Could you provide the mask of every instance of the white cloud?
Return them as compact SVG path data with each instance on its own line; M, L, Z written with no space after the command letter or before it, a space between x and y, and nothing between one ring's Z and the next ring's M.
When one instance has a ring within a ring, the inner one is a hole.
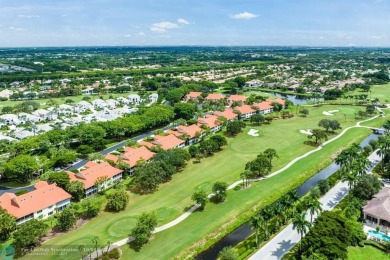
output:
M8 28L10 29L8 30L17 31L25 31L25 29L24 28L20 28L12 26Z
M324 36L320 36L319 35L318 39L322 40L326 38Z
M34 18L40 18L40 16L38 15L18 15L19 18L25 18L29 19Z
M155 23L150 26L150 30L154 32L165 32L170 29L172 29L179 28L178 24L166 21L163 22Z
M380 39L384 38L384 35L371 35L370 38L373 39Z
M129 38L133 35L129 34L127 34L122 37Z
M145 33L143 32L139 32L138 35L141 36L145 36Z
M257 17L257 15L247 12L242 12L244 13L239 13L231 16L232 19L248 19L246 20L252 19Z
M190 24L188 20L181 18L180 17L177 21L177 23L182 25L186 25Z

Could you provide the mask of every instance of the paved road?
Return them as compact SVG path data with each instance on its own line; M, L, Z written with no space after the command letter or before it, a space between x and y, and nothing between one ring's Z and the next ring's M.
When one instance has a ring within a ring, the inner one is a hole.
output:
M264 246L248 259L251 260L276 260L280 259L296 245L300 240L300 236L296 230L293 230L293 226L294 225L290 224ZM318 200L321 202L323 210L331 210L348 194L349 190L348 184L345 182L340 182L336 185L321 198ZM375 151L367 158L371 161L371 165L367 172L369 172L379 163L381 159ZM308 211L306 214L306 219L310 222L310 215ZM317 217L317 213L313 217L313 221Z
M18 191L23 190L31 191L35 189L33 184L30 186L23 187L17 188L12 188L1 186L0 187L0 195L1 195L6 192L14 193ZM124 147L129 140L125 140L111 147L101 151L99 153L104 155L112 152L120 148ZM88 161L88 160L84 159L86 160L80 160L65 169L68 170L72 170L77 169L85 165ZM155 130L137 136L130 139L131 140L138 141L147 137L154 134ZM162 128L163 131L170 129L173 125L169 125Z
M98 153L105 155L114 151L120 148L124 147L129 140L138 141L147 137L151 135L153 135L155 130L148 132L137 136L127 140L121 142L109 148L103 150ZM67 170L72 170L77 169L85 165L88 161L87 159L79 161L78 162L65 169ZM162 128L163 132L164 131L169 129L173 126L169 125Z
M13 193L15 193L19 191L24 190L30 191L35 190L34 185L30 185L30 186L14 188L4 187L5 186L0 186L0 195L1 195L6 192Z

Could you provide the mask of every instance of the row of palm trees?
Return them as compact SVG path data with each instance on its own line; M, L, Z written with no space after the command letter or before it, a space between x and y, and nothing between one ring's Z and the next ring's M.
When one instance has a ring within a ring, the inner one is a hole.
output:
M284 226L288 221L288 220L292 218L293 229L296 229L301 238L305 235L310 228L313 222L313 216L320 213L322 210L322 206L316 197L309 196L299 200L299 196L295 193L289 193L284 196L278 201L262 210L257 214L253 215L250 219L250 224L253 230L255 231L256 247L258 247L260 234L264 235L265 240L269 239L271 222L272 220L274 223L274 231L278 229L282 223ZM300 208L302 212L297 212L299 207L296 207L299 203L304 205ZM306 218L306 209L310 215L310 222Z
M347 182L350 189L352 189L358 178L360 176L364 175L367 171L371 164L363 150L358 144L354 143L348 148L343 150L335 159L335 163L340 166L339 172L343 181Z

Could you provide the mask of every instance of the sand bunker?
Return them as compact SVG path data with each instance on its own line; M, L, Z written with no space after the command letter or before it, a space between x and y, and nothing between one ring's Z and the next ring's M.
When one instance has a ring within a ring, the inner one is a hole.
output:
M300 133L308 135L312 135L312 131L309 129L307 130L300 130Z
M333 116L333 113L339 112L339 110L332 110L331 111L327 111L321 112L325 115L328 116Z
M251 129L250 129L248 133L248 135L255 136L259 136L259 133L258 135L259 130Z

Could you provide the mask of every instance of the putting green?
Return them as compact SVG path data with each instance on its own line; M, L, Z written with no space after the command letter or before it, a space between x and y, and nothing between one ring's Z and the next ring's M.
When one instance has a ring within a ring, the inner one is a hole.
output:
M337 107L333 110L339 110L339 112L335 112L334 114L341 113L349 115L353 115L359 111L359 110L352 107L346 107L341 106Z

